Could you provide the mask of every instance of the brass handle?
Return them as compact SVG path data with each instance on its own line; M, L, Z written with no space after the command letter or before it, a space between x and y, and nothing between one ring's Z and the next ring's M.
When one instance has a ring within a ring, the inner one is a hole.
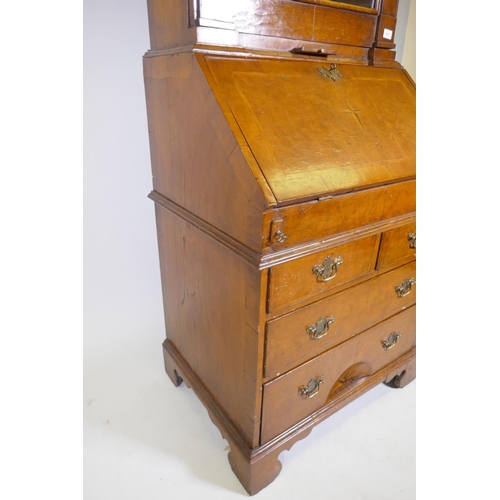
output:
M401 336L400 332L393 332L395 333L391 333L387 339L380 342L384 350L388 350L392 348L396 344L398 340Z
M280 230L279 230L274 234L274 238L277 242L282 243L289 237Z
M288 237L284 232L284 221L282 217L276 218L271 221L270 230L270 237L269 239L271 244L278 242L279 243L283 243Z
M409 247L413 249L416 249L416 233L409 233L408 236Z
M413 285L416 283L415 278L410 278L412 279L405 279L402 284L399 285L395 287L396 295L397 293L398 298L402 298L410 294Z
M311 398L318 394L320 387L320 385L324 383L324 376L322 376L317 379L311 379L309 383L305 386L300 387L298 391L299 395L304 398Z
M327 282L335 278L338 272L338 266L343 263L341 256L335 257L333 260L331 256L328 256L322 264L315 265L311 271L316 275L317 281L322 282Z
M306 327L306 332L310 337L313 340L321 339L322 337L326 336L329 330L329 326L334 322L334 316L330 316L325 319L322 315L317 321L316 324L310 325Z

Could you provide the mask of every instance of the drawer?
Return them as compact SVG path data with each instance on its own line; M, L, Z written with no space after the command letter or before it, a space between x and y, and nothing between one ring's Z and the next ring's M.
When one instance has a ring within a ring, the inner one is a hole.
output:
M395 288L415 278L416 262L414 261L408 264L331 296L272 321L268 322L265 353L265 378L275 377L314 357L383 320L413 305L416 301L416 291L414 285L407 286L404 290Z
M382 235L380 250L377 265L377 269L390 268L416 257L416 222L385 232Z
M416 306L413 306L396 315L278 378L264 385L261 444L266 443L305 418L353 388L366 377L372 375L414 347L416 335ZM383 347L383 342L388 342L387 349ZM394 343L396 332L400 335ZM318 380L322 380L322 384L316 384Z
M335 196L327 198L269 210L264 217L263 233L264 251L272 247L275 251L293 247L311 242L327 239L333 235L350 232L364 226L399 217L416 211L416 185L415 180L410 180L393 184ZM287 237L283 240L277 241L273 221L280 221L279 230Z
M379 239L377 235L367 237L356 240L272 267L270 271L270 284L269 289L268 312L287 306L291 306L306 299L330 290L334 290L338 286L362 276L366 275L373 269L377 243Z

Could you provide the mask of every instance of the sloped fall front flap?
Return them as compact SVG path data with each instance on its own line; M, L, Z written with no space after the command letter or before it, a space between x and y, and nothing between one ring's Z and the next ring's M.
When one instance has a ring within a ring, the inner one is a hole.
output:
M213 92L227 103L278 203L290 202L370 187L415 177L416 149L416 94L414 85L403 70L338 64L336 68L341 75L334 80L324 74L333 67L327 60L288 60L226 57L206 55L205 60L216 86Z

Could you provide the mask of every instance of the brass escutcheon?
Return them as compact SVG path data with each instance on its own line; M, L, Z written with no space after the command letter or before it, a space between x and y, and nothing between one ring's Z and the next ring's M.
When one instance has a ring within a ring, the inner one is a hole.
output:
M325 319L322 315L317 321L316 324L310 325L306 327L306 332L310 337L313 340L321 339L322 337L326 336L329 330L329 326L334 322L334 316L330 316Z
M384 350L388 350L392 348L396 344L398 340L401 336L400 332L395 332L390 334L387 340L385 340L381 341L381 344Z
M322 376L317 379L311 379L309 383L305 386L300 387L298 391L299 395L304 398L308 399L313 397L319 393L320 385L324 383L324 376Z
M338 70L337 71L336 65L335 63L331 63L329 68L328 69L323 67L317 67L317 70L321 76L326 77L330 79L335 82L336 81L342 76Z
M274 238L277 242L282 243L289 237L280 230L279 230L274 234Z
M338 270L338 266L343 263L341 255L333 259L329 255L321 265L315 265L312 270L313 274L316 275L317 281L322 282L327 282L336 277Z

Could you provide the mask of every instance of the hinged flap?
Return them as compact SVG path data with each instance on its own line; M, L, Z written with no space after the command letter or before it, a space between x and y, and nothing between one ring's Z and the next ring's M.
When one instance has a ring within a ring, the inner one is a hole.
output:
M415 89L403 70L337 64L335 68L339 75L334 78L330 61L320 60L315 61L217 57L206 55L206 60L218 87L217 94L225 99L278 202L284 202L344 192L415 177Z

